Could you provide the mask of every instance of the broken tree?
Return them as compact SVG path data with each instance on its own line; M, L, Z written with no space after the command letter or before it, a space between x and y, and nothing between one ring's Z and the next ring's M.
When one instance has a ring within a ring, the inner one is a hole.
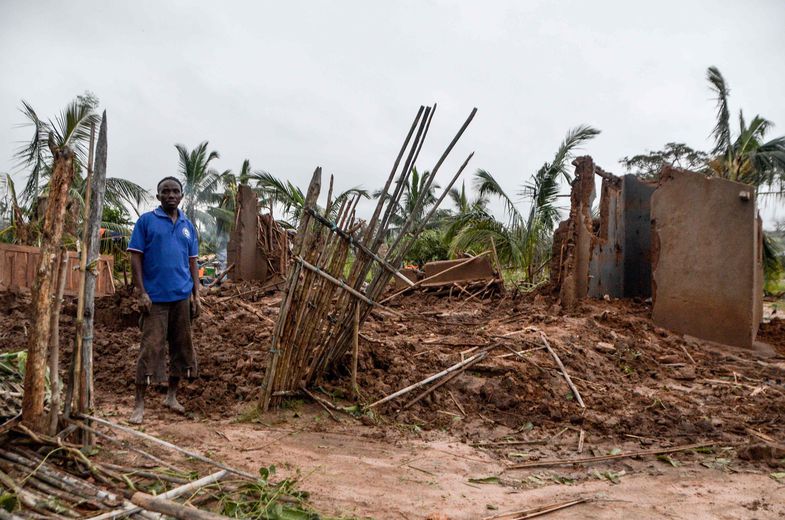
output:
M40 260L32 293L32 328L28 342L28 355L24 382L23 411L23 420L33 431L46 432L46 421L44 413L45 379L51 322L53 285L58 253L62 238L68 194L74 175L74 152L66 145L56 148L50 136L50 147L54 160L53 170L49 187L49 194L42 232L42 243Z
M321 188L321 168L317 168L309 186L294 245L294 265L289 274L278 320L273 333L269 363L262 386L260 407L264 412L284 395L289 395L310 384L350 351L355 328L360 326L374 308L386 310L378 301L390 280L398 271L407 252L465 168L473 154L467 158L423 219L416 219L438 171L476 113L474 109L437 162L411 213L382 255L379 250L388 237L391 222L423 144L436 107L420 107L395 161L370 220L365 226L356 217L355 208L360 196L344 201L336 209L329 195L325 210L319 210L316 204ZM355 319L355 305L360 305L359 319ZM353 262L349 250L354 252Z

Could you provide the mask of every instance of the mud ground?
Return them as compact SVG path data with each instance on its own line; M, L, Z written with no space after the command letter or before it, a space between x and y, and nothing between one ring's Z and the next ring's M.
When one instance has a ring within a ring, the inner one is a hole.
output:
M305 475L302 487L312 492L314 506L325 513L380 518L474 518L585 496L594 500L550 516L554 518L628 518L634 513L646 518L778 518L785 515L784 486L770 475L785 471L785 320L774 319L761 327L758 347L753 351L731 348L669 333L651 324L649 304L629 301L591 301L566 314L547 296L501 297L479 302L424 295L405 297L392 303L406 318L375 314L362 328L359 384L366 404L452 365L481 348L493 346L487 358L421 401L401 411L416 391L357 419L337 412L338 423L306 399L292 398L281 411L260 417L253 413L280 296L263 294L252 286L226 286L204 297L206 313L194 325L201 376L182 390L187 417L174 416L161 406L162 393L149 398L146 430L251 470L271 463ZM132 402L134 363L138 350L138 314L131 299L121 295L99 301L95 339L95 376L99 411L120 420L127 416ZM709 450L588 464L509 470L510 464L556 458L564 459L696 443L715 443ZM0 296L0 342L3 351L24 347L27 328L25 297ZM339 369L320 382L321 396L342 405L352 404L346 374ZM539 339L543 331L572 377L587 407L582 410ZM68 359L75 307L72 301L64 306L62 359ZM576 453L581 430L585 438L582 454Z

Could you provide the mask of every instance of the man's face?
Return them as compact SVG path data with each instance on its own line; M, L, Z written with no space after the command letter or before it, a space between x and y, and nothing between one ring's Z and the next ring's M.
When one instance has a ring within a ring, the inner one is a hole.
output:
M170 180L166 180L159 185L156 197L160 202L162 207L165 211L171 211L177 208L182 198L182 192L180 186L176 181Z

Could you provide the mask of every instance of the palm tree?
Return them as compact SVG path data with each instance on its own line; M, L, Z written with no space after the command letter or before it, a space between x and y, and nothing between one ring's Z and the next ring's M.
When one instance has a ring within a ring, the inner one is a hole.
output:
M717 107L717 120L711 134L714 139L713 158L708 164L715 176L748 184L760 189L763 185L772 188L776 185L774 192L781 194L785 189L785 135L764 142L766 134L774 126L771 122L757 114L748 124L741 110L739 112L739 129L737 135L733 137L730 123L729 90L723 76L716 67L708 67L707 78L716 97Z
M256 181L256 186L262 198L264 205L278 204L282 209L285 220L277 220L286 227L296 228L304 211L305 197L304 192L290 181L278 178L267 172L254 172L250 178ZM349 198L356 196L363 198L369 198L369 193L358 186L339 193L335 196L330 208L330 217L334 219L342 203Z
M28 173L25 185L20 193L15 215L15 223L17 227L16 239L24 242L28 240L19 237L22 227L26 226L33 230L37 227L37 207L40 198L46 196L48 188L48 180L52 173L53 159L49 145L50 140L55 147L69 146L75 153L74 165L75 173L70 193L70 200L77 203L72 205L70 210L72 230L81 217L87 183L82 175L88 160L88 149L90 145L91 126L101 122L95 111L99 100L92 94L88 92L74 99L55 119L45 120L38 116L31 104L23 100L21 110L27 121L20 126L31 126L34 130L31 140L19 148L15 154L19 167L24 168ZM105 199L107 206L126 214L128 205L139 214L140 209L149 198L148 192L137 184L126 179L110 177L106 179L106 188ZM30 220L26 225L23 221L24 215Z
M212 216L202 208L207 204L215 201L213 196L219 187L222 179L230 171L220 172L210 167L210 162L221 157L217 151L207 151L209 141L204 141L190 151L183 144L175 144L179 157L179 172L183 187L183 193L182 208L188 219L198 226L204 227L212 225Z
M582 144L598 135L599 131L589 126L583 125L569 131L550 163L546 162L522 188L518 194L530 203L528 213L525 217L518 210L514 201L502 188L492 174L484 170L478 170L475 175L475 187L480 197L495 196L504 203L506 222L500 222L493 218L479 219L464 227L458 232L451 244L451 252L487 250L493 241L502 262L525 269L527 278L531 283L550 255L550 240L559 216L559 209L554 205L560 189L560 180L572 181L569 169L573 151Z
M759 195L785 195L785 135L764 142L765 136L774 124L757 114L748 125L740 109L739 112L739 130L734 139L730 125L729 90L723 76L716 67L708 67L707 78L716 97L717 105L717 120L712 133L715 143L712 153L714 158L709 161L709 169L714 175L730 180L740 182L754 186ZM763 255L764 272L767 284L779 279L784 269L781 258L782 248L779 242L764 234ZM762 187L766 187L771 191L761 192Z

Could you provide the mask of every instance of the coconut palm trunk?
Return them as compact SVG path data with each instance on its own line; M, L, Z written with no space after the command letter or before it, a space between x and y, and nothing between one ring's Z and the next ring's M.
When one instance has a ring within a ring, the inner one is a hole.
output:
M53 283L58 250L62 239L68 192L74 176L74 153L67 145L57 148L50 144L55 161L49 189L49 194L42 233L43 237L39 263L32 292L32 328L28 343L28 354L25 374L22 413L22 421L34 431L43 433L47 432L47 421L44 414L45 376L51 323Z

